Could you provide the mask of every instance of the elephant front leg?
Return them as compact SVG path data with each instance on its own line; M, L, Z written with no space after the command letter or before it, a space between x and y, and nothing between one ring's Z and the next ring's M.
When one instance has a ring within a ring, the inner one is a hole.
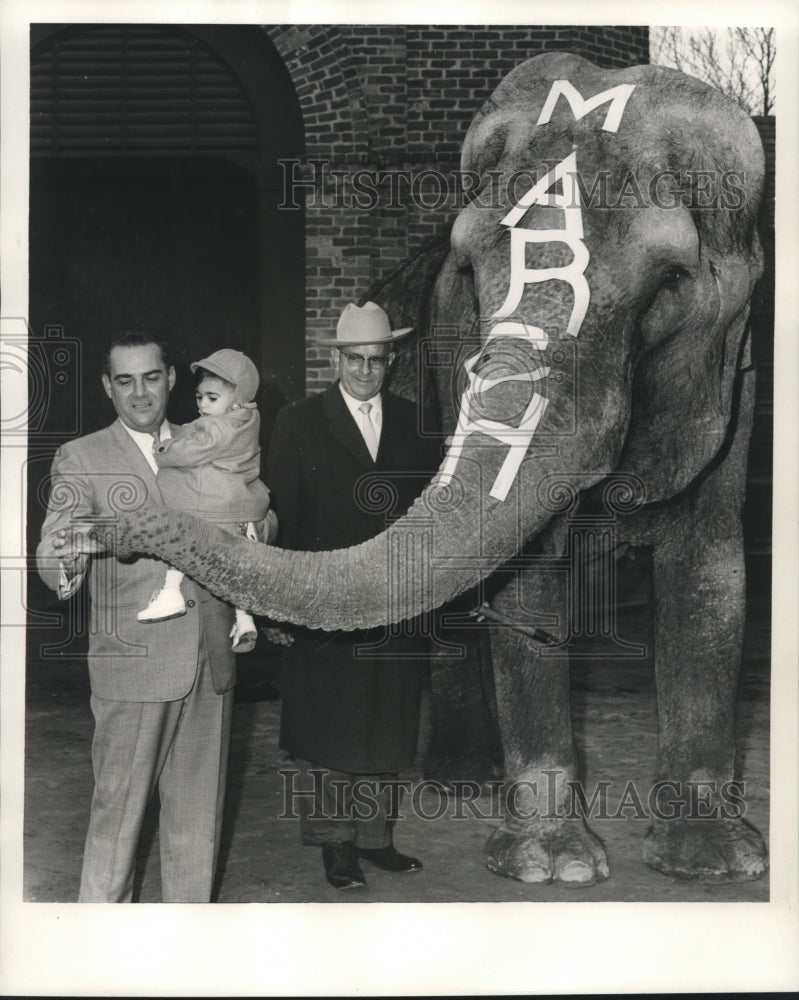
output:
M643 860L654 869L673 876L708 881L741 881L759 878L768 869L767 854L761 834L741 816L746 804L734 782L735 706L743 640L745 609L744 555L741 536L720 539L711 537L707 521L688 517L677 536L655 550L656 623L655 650L660 735L654 819L643 846Z
M565 887L585 887L608 877L608 865L603 845L571 807L572 783L577 781L577 754L573 736L570 707L568 658L542 655L544 648L516 631L492 628L491 634L498 714L505 758L505 788L503 820L486 845L487 867L493 872L529 883L546 882ZM546 604L551 609L553 593L546 594ZM498 610L503 610L501 598L492 602ZM565 609L565 594L560 594L559 607ZM561 622L566 622L565 610Z

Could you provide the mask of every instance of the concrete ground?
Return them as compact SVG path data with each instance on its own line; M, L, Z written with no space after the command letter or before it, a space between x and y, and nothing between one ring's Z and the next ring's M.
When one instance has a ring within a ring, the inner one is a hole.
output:
M364 865L369 888L343 893L330 888L324 879L319 849L301 846L296 821L280 818L283 783L278 770L290 765L277 745L279 710L277 649L262 645L240 660L228 794L217 898L218 902L261 902L650 901L766 901L769 897L768 878L744 884L694 884L673 880L648 869L641 860L641 843L649 822L632 805L618 818L593 820L592 827L605 843L611 868L611 878L592 887L568 891L545 885L529 885L491 875L483 864L483 843L496 824L488 798L479 800L472 811L422 785L421 759L429 735L428 710L424 710L420 752L413 768L403 777L413 781L418 808L430 818L406 814L395 835L399 848L424 860L424 872L407 876L390 875ZM67 902L76 900L83 842L92 787L90 756L92 729L86 668L80 661L54 662L29 656L26 757L25 900L43 902ZM574 727L585 766L585 785L589 793L598 781L610 781L613 796L631 780L645 796L655 764L657 723L653 670L650 660L624 661L580 659L572 665ZM750 612L739 700L738 741L741 775L746 782L747 817L767 837L769 813L769 609L765 602ZM156 902L160 899L157 830L153 820L143 836L137 894L140 902ZM627 612L620 621L620 634L634 641L648 641L649 614L645 606ZM35 654L42 637L30 630L30 648Z

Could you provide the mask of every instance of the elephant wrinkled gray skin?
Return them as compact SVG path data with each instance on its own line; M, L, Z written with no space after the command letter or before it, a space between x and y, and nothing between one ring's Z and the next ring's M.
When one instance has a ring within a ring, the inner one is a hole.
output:
M680 877L740 880L762 876L768 860L761 836L728 805L734 754L734 711L743 633L745 588L741 518L754 383L748 344L749 299L763 266L756 224L764 167L759 137L748 116L718 92L680 73L648 65L608 72L570 54L543 54L522 64L506 77L473 121L464 143L461 168L481 185L454 223L447 251L428 250L393 274L376 293L397 326L412 325L443 348L428 371L450 439L439 474L410 511L376 539L346 551L297 554L250 544L186 516L150 510L119 518L118 550L156 553L235 604L279 620L330 629L362 627L407 619L452 600L491 574L491 606L522 625L545 628L561 645L546 645L513 628L490 630L506 781L516 785L515 805L486 846L489 869L523 880L584 887L609 874L604 850L583 819L568 815L569 783L578 777L564 656L579 613L571 601L574 546L582 547L596 565L619 543L651 547L654 565L659 739L657 811L643 848L647 865Z

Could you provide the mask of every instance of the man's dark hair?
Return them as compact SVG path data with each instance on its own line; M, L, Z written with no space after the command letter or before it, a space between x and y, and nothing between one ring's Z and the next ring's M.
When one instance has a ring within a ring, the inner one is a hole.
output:
M169 345L153 333L143 330L126 330L114 337L107 345L103 360L102 371L106 376L110 378L110 358L112 350L117 347L142 347L152 345L158 347L163 364L168 370L171 364Z

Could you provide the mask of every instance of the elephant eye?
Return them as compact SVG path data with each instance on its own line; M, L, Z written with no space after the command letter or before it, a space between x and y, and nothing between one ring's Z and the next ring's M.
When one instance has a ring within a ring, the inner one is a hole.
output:
M689 277L688 272L683 268L675 265L667 269L660 287L669 290L675 290L685 278Z

